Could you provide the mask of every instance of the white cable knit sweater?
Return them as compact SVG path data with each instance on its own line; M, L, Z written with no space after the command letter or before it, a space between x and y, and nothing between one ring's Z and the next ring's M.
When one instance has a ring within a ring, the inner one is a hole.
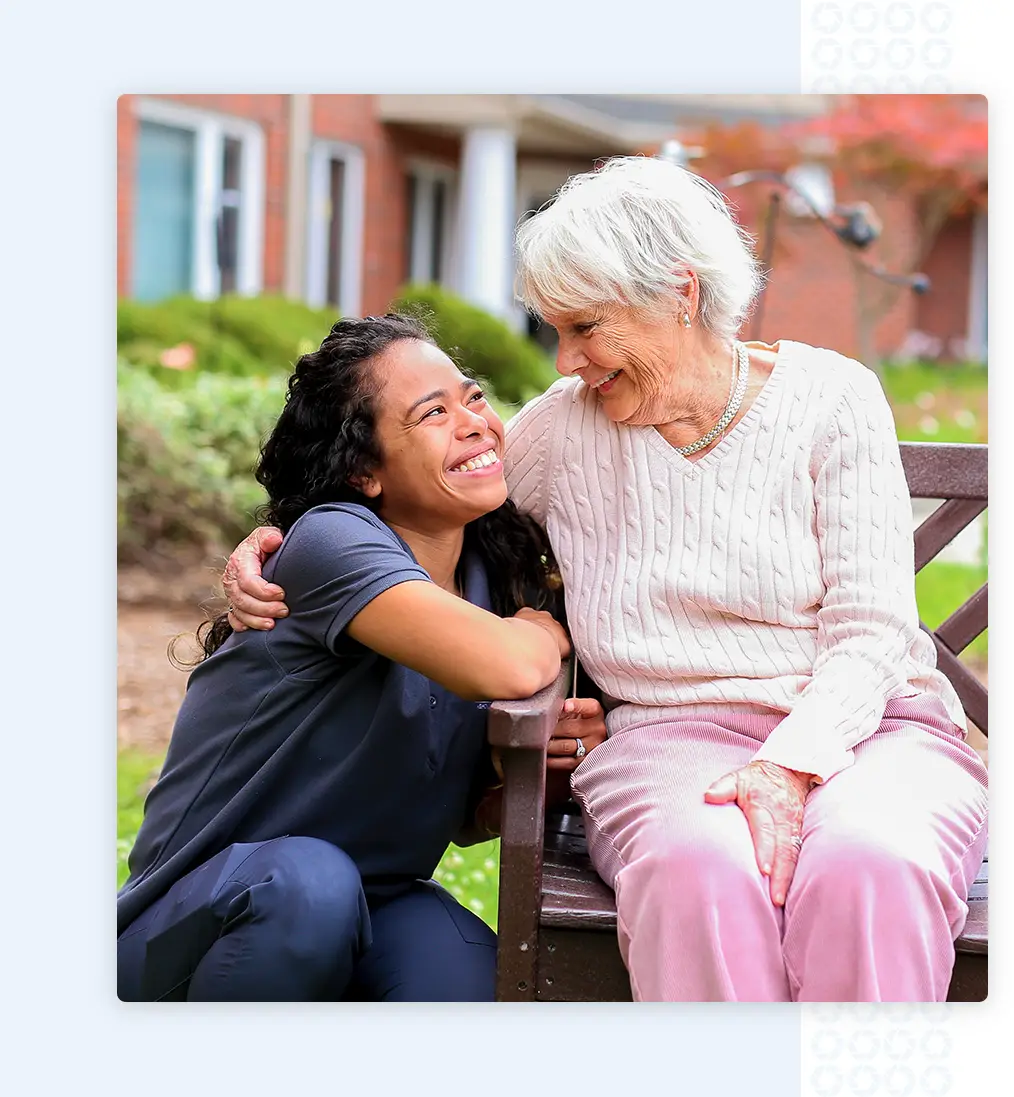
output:
M618 703L606 717L610 734L635 723L728 705L788 713L755 756L826 779L852 763L851 748L878 729L887 700L927 692L941 699L955 725L965 728L964 712L949 682L937 669L932 641L919 628L914 592L912 511L891 411L876 375L861 364L830 351L782 340L772 374L747 413L716 447L695 462L683 457L651 427L616 426L601 412L596 395L577 378L560 380L509 422L504 462L510 494L516 504L546 526L563 573L569 622L576 652L602 690Z

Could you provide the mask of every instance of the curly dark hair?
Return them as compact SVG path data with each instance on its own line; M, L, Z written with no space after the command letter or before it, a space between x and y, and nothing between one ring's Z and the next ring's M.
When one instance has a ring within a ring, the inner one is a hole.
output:
M397 314L337 321L318 349L299 358L289 380L285 406L262 450L255 476L267 491L268 501L258 514L262 524L278 526L285 534L302 514L323 503L356 502L376 510L379 502L364 495L355 487L382 459L376 432L376 399L380 385L371 364L389 348L402 340L417 340L437 345L420 319ZM465 526L464 549L476 551L486 564L493 612L507 617L526 605L562 614L559 571L545 532L535 521L521 514L510 500ZM204 623L197 632L204 658L214 653L232 632L226 614Z

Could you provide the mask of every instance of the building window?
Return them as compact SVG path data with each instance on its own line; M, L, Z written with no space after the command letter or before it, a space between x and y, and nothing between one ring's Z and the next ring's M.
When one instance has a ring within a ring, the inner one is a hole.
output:
M328 303L337 307L341 300L341 287L342 225L343 221L344 199L345 160L333 157L329 162L329 204L327 270L327 286L326 299Z
M163 100L140 99L137 108L139 124L134 211L132 293L137 299L156 300L175 294L189 294L206 300L227 292L254 296L262 290L265 171L264 134L256 123L186 107Z
M235 293L238 285L239 218L242 205L241 167L242 159L242 141L233 137L224 137L223 148L222 186L218 226L217 262L221 293Z
M315 142L311 149L310 159L309 190L307 300L317 307L332 307L342 316L360 316L362 248L365 194L365 161L362 151L356 147L335 142Z
M408 207L407 278L409 282L449 284L452 280L454 174L449 169L427 165L415 165L408 175Z
M542 321L530 312L524 311L523 316L523 332L534 341L551 357L555 357L559 344L557 332L552 326ZM532 216L535 212L551 202L554 194L548 193L528 197L527 201L523 204L522 222Z

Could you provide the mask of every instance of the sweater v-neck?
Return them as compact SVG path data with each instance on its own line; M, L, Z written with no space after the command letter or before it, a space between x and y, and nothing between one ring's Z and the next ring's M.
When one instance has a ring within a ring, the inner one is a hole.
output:
M648 444L675 469L689 478L695 478L719 464L725 456L734 450L743 436L756 428L773 394L781 384L786 370L786 361L792 344L785 340L779 340L772 370L747 412L721 440L701 458L690 460L669 443L654 426L633 428L642 432Z

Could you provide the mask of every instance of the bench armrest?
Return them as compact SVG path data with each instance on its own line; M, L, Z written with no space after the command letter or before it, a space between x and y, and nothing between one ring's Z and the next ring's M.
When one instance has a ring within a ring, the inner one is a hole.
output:
M490 744L500 752L504 782L500 830L501 836L497 973L497 999L503 1001L533 1000L536 992L538 930L542 896L542 871L546 802L546 750L567 695L570 671L565 662L555 682L527 700L494 702L489 708L488 733Z
M489 743L500 750L523 749L545 752L567 696L567 690L570 677L569 661L563 661L557 680L528 699L509 701L495 701L489 707Z

